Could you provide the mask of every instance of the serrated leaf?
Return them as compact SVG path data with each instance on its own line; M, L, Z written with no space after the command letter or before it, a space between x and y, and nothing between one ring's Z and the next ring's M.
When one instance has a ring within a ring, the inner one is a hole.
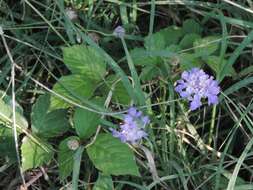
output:
M170 26L155 33L149 36L145 37L144 42L144 46L149 50L162 50L170 45L178 43L179 39L181 38L183 34L181 28L176 27L174 26Z
M161 72L159 71L159 67L153 66L147 66L143 68L141 73L140 75L140 79L144 82L150 81L151 80L161 75Z
M101 116L99 114L86 110L80 108L76 108L73 119L74 121L74 127L78 135L81 139L85 139L88 138L95 133L100 122L100 118Z
M193 33L189 34L186 34L180 42L179 44L182 49L185 49L193 47L193 45L194 41L195 41L201 38L201 36L197 34Z
M226 64L227 60L225 59L222 60L222 64L220 64L220 58L217 56L208 56L205 60L209 67L211 67L214 72L215 70L216 75L218 76L221 71L222 67ZM227 76L232 76L236 74L236 73L233 67L232 66L231 64L227 69L225 75L224 73L224 77Z
M197 39L193 44L195 53L196 53L201 56L204 57L208 56L212 54L219 49L219 47L220 41L217 39L220 39L216 36L209 36L201 39Z
M63 109L55 110L54 110L48 113L48 111L50 104L50 97L49 93L44 95L40 96L37 101L34 105L32 111L31 120L32 118L32 131L38 135L38 136L46 138L53 137L57 136L67 131L70 127L67 116L67 110L61 110Z
M165 48L166 47L166 43L164 39L164 35L160 32L158 32L151 35L152 36L147 36L144 40L144 45L147 49L152 50L161 50Z
M23 171L25 171L29 169L36 168L45 164L49 164L53 157L52 147L48 144L43 142L40 142L40 146L39 144L35 144L32 140L27 137L24 137L22 141L21 149L22 165ZM47 147L46 150L43 148Z
M113 182L111 176L102 174L101 172L99 175L99 177L96 182L93 188L93 190L110 190L114 189L113 184Z
M140 175L136 164L134 155L131 149L125 144L121 142L118 138L114 138L111 134L99 134L96 139L96 140L92 145L87 148L87 152L89 156L89 157L97 169L101 170L104 174L109 175L128 175L126 174L138 176Z
M169 26L171 27L168 27L159 31L163 34L165 42L166 42L166 47L168 47L174 44L175 46L179 41L182 36L183 36L183 32L181 28L179 27L173 26Z
M34 122L32 126L34 128L32 128L34 132L42 137L46 137L46 138L59 136L60 135L66 132L70 127L69 120L68 122L67 115L67 110L59 109L58 110L54 110L50 112L45 116L44 120L37 120L37 122Z
M59 175L61 180L63 180L67 177L71 175L73 169L74 159L74 155L76 151L76 147L78 148L77 146L73 148L73 146L71 149L70 144L73 143L77 143L79 142L79 138L75 136L72 136L65 139L61 142L59 146L59 150L57 158L58 158L59 170Z
M180 53L179 60L181 70L188 70L195 67L201 67L201 63L202 64L200 59L197 57L195 56L197 55L186 53L182 53L181 55Z
M15 159L16 161L16 156L15 143L13 134L12 129L10 129L2 125L0 125L0 156L5 157L7 156L10 159L14 161Z
M79 45L74 45L74 46L63 48L63 58L64 62L70 70L71 70L72 74L84 75L92 80L98 81L102 79L104 76L106 72L106 64L103 58L97 53L95 49L89 46Z
M122 104L127 105L130 103L131 99L126 90L123 84L116 75L111 75L106 78L106 83L103 88L102 90L106 92L109 92L109 90L112 90L112 101L115 102Z
M12 114L13 116L12 108L12 104L11 100L7 95L3 96L3 94L6 94L2 91L0 91L0 94L2 98L0 100L0 120L5 123L12 123ZM16 102L16 126L17 124L19 128L23 128L24 129L28 128L28 124L25 118L23 117L22 113L22 109Z
M169 46L166 48L167 51L175 53L179 52L182 48L178 45L177 44L173 44Z
M184 21L183 24L183 30L184 34L188 34L192 33L201 34L202 30L202 29L199 23L198 23L193 19L188 19Z
M161 62L162 60L161 58L154 56L146 56L147 50L146 50L143 48L134 48L134 49L130 51L131 57L133 59L133 63L136 65L146 66L147 65L154 65Z
M95 83L87 78L83 77L79 75L67 75L69 76L64 76L60 78L58 82L54 85L53 90L54 91L58 94L62 95L62 96L78 103L80 102L80 98L85 99L87 99L92 96L94 89ZM50 109L53 109L66 108L70 107L70 104L59 98L53 95L52 94L51 99Z

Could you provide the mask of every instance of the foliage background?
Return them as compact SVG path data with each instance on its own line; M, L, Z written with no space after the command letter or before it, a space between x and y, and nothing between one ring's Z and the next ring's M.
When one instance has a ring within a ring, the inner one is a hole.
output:
M112 0L81 0L77 1L31 0L16 1L8 0L0 0L0 22L4 32L0 45L1 94L0 109L1 126L0 131L0 189L15 189L21 186L24 179L29 189L191 189L239 189L252 189L252 136L253 132L252 111L252 40L253 36L252 27L253 2L249 0L232 1L226 0L216 1L166 0L162 1ZM196 66L202 68L219 80L222 91L219 105L215 107L203 106L195 112L189 112L187 102L182 101L174 91L174 84L182 72ZM109 127L117 127L124 112L132 103L151 117L152 124L148 127L149 140L141 142L151 153L160 180L154 179L148 167L150 163L143 150L120 143L109 136ZM119 25L125 26L126 34L124 41L112 35L113 31ZM112 146L95 140L98 132L101 141L106 138L105 142L111 142ZM106 160L103 156L107 155L110 150L116 155ZM13 105L15 105L16 121L13 130ZM98 154L106 150L100 159L96 160ZM129 152L124 158L116 156ZM11 58L15 61L15 71L12 63ZM70 19L70 11L75 17ZM20 176L20 169L24 172ZM15 79L15 87L12 80ZM16 101L10 98L15 97Z

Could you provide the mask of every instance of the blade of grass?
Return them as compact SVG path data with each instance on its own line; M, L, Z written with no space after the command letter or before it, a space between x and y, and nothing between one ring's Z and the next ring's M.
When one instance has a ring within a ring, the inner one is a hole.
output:
M131 75L133 79L134 83L134 87L133 89L137 96L139 105L145 105L145 97L143 92L142 91L142 90L139 77L136 70L132 59L130 55L125 41L124 38L121 38L121 39L123 46L127 59L129 70L130 68Z
M21 160L19 150L18 135L17 131L16 116L16 103L15 86L15 63L12 56L3 33L2 27L0 25L0 34L6 51L11 63L11 80L12 88L11 86L12 106L12 124L13 128L12 128L15 144L15 148L18 165L19 166L20 176L21 177L24 188L25 188L25 177L24 177L22 168L21 164Z
M65 39L57 30L51 23L51 22L46 19L40 11L31 4L28 0L24 0L25 3L30 7L44 20L51 28L59 37L66 45L70 46L69 44Z
M74 163L73 167L72 182L72 189L74 190L78 190L79 172L80 173L81 160L84 149L84 146L80 146L77 150L75 154L74 155Z
M222 68L220 74L221 72L220 82L225 77L226 73L227 70L230 65L232 66L240 55L244 48L252 42L253 38L253 31L251 31L248 35L242 42L234 51L230 58L229 59L224 65Z
M229 0L221 0L229 4L241 9L252 14L253 14L253 10L252 10L241 5L237 3L233 2Z
M238 174L241 166L243 162L247 156L247 154L251 149L251 148L253 145L253 139L251 139L246 146L238 160L238 161L235 167L232 175L229 181L227 188L227 190L234 190L235 185L237 177Z
M155 12L155 0L151 0L151 7L150 16L149 31L148 35L150 35L148 36L152 35L154 26Z

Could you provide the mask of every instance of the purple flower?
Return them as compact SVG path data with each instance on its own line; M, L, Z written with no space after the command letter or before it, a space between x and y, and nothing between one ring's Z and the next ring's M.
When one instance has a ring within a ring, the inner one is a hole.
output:
M120 124L120 130L118 131L114 129L109 129L112 131L112 135L115 137L119 138L121 141L125 143L128 142L132 144L136 144L143 138L147 136L147 134L144 130L144 129L150 122L148 116L143 116L142 112L133 107L129 108L128 112L124 117L124 122L121 126Z
M190 101L190 110L195 110L201 106L202 104L201 100L203 97L203 99L207 98L208 100L208 105L214 104L218 104L218 95L220 92L220 87L218 86L218 82L211 76L207 75L202 69L196 68L194 68L189 71L184 71L181 76L181 79L177 81L177 85L175 88L176 92L178 92L182 98L184 98Z
M122 26L118 26L114 29L113 34L113 35L119 38L123 38L125 35L125 30Z

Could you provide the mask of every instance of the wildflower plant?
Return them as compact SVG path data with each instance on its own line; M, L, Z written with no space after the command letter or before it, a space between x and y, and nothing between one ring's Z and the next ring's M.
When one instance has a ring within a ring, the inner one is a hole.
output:
M161 12L177 10L168 2L165 7L154 1L144 2L151 5L140 7L135 1L120 5L103 1L65 0L53 5L54 9L44 9L48 4L25 1L27 7L32 11L27 11L23 20L17 17L13 20L10 15L20 15L23 4L5 1L0 3L4 17L0 26L1 48L3 56L1 71L2 77L0 95L0 157L3 171L0 176L2 189L13 189L22 188L20 182L12 183L8 171L12 175L19 174L12 168L19 168L23 176L45 169L52 183L37 179L31 183L24 177L23 184L47 189L54 188L60 189L67 184L71 184L71 189L85 188L96 189L188 189L238 189L251 186L250 160L245 160L250 154L249 150L253 143L252 138L241 138L243 143L233 143L246 133L253 135L250 109L252 105L252 90L253 74L250 64L250 55L246 55L253 37L248 25L241 31L245 24L234 22L230 18L233 5L214 3L207 10L205 5L204 10L207 14L209 9L214 17L208 19L208 23L212 23L214 18L216 24L207 24L203 27L215 27L210 30L202 27L200 23L206 23L206 18L190 14L180 5L180 10L175 11L175 16L168 21L159 16ZM218 81L201 69L205 64L221 82L226 76L224 103L219 110L216 105L198 115L194 113L181 114L186 110L177 108L175 92L188 104L191 111L199 109L205 101L208 105L222 104L219 100L220 87ZM147 133L147 129L151 121L147 116L135 107L130 107L118 123L118 109L123 106L128 107L132 104L145 106L152 115L152 126ZM36 58L45 63L41 69L38 64L34 73L33 66L34 59L19 59L30 57L31 47ZM230 38L231 29L235 33L248 35L238 43ZM212 7L226 7L225 23L222 12L212 11ZM38 22L44 25L50 25L54 32L48 32L48 27L39 27L28 21ZM184 71L174 87L174 78L178 76L177 69ZM8 95L10 82L14 83L12 97ZM13 73L8 70L10 62L17 66ZM234 168L226 164L238 160ZM168 180L168 176L178 176L178 180ZM118 22L125 24L111 29ZM233 86L229 86L232 79L237 80ZM236 130L239 122L242 133ZM45 52L35 47L45 47ZM16 80L9 82L10 75ZM211 169L217 166L220 172ZM16 29L25 24L30 26ZM220 19L222 28L218 27ZM232 104L237 101L240 105ZM31 45L27 45L26 38ZM109 128L116 125L118 128ZM3 34L8 30L8 35ZM156 11L157 6L160 12Z
M220 88L217 81L211 76L205 73L202 69L197 68L193 68L189 71L184 71L181 76L181 79L177 81L177 85L174 89L179 93L181 97L190 101L190 110L195 110L201 106L202 104L202 99L208 99L208 105L214 104L213 105L219 104L218 103L218 95L220 92Z
M114 129L111 129L113 136L119 138L122 142L126 143L127 142L132 144L136 144L143 138L147 137L147 134L144 130L144 129L150 122L148 116L144 116L142 112L133 107L131 107L128 111L128 112L124 117L124 123L120 125L120 130L118 131Z

